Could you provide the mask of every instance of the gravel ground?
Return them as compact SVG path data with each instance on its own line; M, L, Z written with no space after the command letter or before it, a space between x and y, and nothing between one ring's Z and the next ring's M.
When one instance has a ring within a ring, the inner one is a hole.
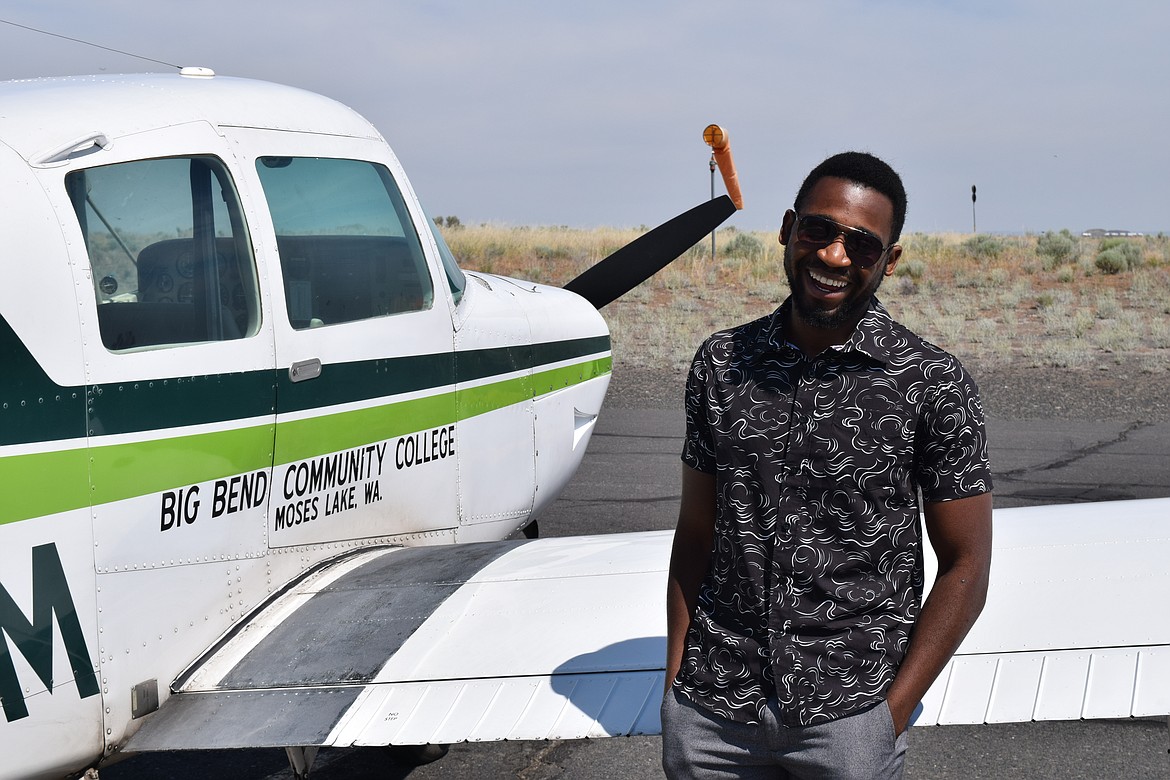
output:
M1145 372L1136 359L1127 359L1110 370L1038 368L1033 367L986 369L972 368L979 383L987 415L1000 419L1128 420L1155 423L1170 422L1170 371Z
M1123 420L1157 423L1170 421L1170 371L1147 372L1136 358L1127 358L1110 370L1021 367L994 367L968 366L978 382L988 417L1005 420L1052 419L1096 421ZM642 408L681 409L685 376L684 371L623 365L620 361L615 366L607 403L615 408Z

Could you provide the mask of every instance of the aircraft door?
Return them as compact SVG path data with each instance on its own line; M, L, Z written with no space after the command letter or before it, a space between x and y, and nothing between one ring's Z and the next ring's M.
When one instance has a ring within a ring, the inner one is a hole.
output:
M187 564L220 557L250 557L262 554L274 431L274 359L271 333L263 327L258 274L233 177L224 161L210 154L129 160L72 171L64 181L85 241L96 315L85 324L97 332L87 351L87 427L90 440L90 473L98 568L116 570L148 562L155 567Z
M414 224L422 214L398 166L383 145L360 139L243 129L231 131L256 174L267 205L271 228L266 249L274 259L273 287L284 291L274 314L278 368L278 413L269 544L276 547L354 539L449 540L457 520L454 393L451 314L445 290L434 283L438 259L428 257Z

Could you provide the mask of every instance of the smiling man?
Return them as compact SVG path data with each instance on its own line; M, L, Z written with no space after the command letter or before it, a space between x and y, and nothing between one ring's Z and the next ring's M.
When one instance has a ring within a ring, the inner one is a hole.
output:
M782 224L780 238L791 295L775 313L710 337L696 353L687 382L682 497L668 580L667 688L662 705L663 763L668 778L811 778L839 780L901 777L908 726L915 707L973 624L985 602L991 549L991 481L983 417L976 386L957 359L894 322L874 295L898 263L907 200L900 178L886 163L867 153L848 152L829 158L808 174ZM922 525L939 561L937 579L923 604Z

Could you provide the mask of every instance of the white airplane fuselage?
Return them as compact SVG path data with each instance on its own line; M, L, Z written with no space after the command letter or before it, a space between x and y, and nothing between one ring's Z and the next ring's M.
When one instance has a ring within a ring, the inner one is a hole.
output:
M0 340L6 365L0 375L0 599L3 777L63 776L116 752L184 669L266 600L319 563L363 547L503 540L523 526L562 489L581 459L608 384L611 360L607 326L591 304L561 289L456 269L390 149L372 125L341 104L297 89L215 76L159 75L52 79L0 84L0 173L6 200L0 215Z

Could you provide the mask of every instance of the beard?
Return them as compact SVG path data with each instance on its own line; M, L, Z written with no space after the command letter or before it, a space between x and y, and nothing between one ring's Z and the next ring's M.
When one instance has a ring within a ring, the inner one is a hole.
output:
M880 287L885 274L886 257L874 268L870 281L862 288L858 289L838 307L828 310L815 306L803 291L803 287L798 285L796 264L791 256L793 244L789 244L785 249L784 267L796 312L803 322L812 327L827 329L835 329L852 324L861 318L868 309L869 303Z

